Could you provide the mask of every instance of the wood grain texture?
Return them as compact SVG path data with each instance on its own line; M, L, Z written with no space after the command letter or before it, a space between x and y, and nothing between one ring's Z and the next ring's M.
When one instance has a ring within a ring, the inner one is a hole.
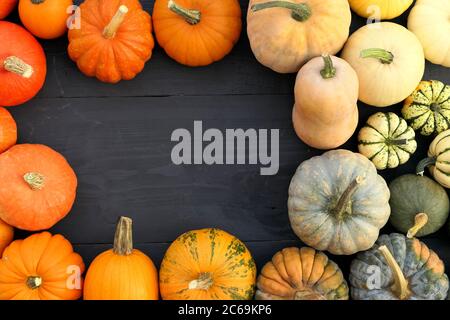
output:
M104 84L82 75L66 54L67 40L43 41L48 61L48 73L46 85L37 98L23 106L10 109L18 123L20 142L47 144L65 155L76 171L79 179L78 195L72 213L51 230L67 236L87 262L111 245L116 221L119 215L133 216L135 245L151 256L158 265L169 243L182 233L190 229L209 227L221 228L237 236L246 242L256 259L259 269L278 250L286 246L301 245L290 228L287 211L287 192L291 177L301 162L322 152L308 147L298 140L292 128L291 115L295 75L279 75L260 65L252 54L244 27L240 41L230 55L223 60L210 66L194 69L182 66L173 61L157 46L144 71L136 79L114 85ZM169 141L173 129L186 128L192 130L193 120L202 120L205 128L280 129L280 172L275 176L259 176L259 166L242 165L228 166L176 166L171 163L170 153L174 143ZM426 150L431 139L419 137L419 149L406 165L381 173L388 181L401 174L413 172L415 164L426 155ZM424 239L426 243L437 252L450 269L450 240L445 230ZM450 74L448 69L428 63L424 79L436 79L450 84ZM370 115L381 110L359 103L361 127ZM343 268L346 276L351 257L333 257ZM365 20L353 15L352 31L363 25ZM358 151L355 135L343 148ZM150 12L154 1L142 1L146 10ZM400 113L400 105L382 110ZM241 0L244 19L248 1ZM405 25L407 13L395 21ZM382 232L393 231L388 225ZM18 238L27 234L19 232Z

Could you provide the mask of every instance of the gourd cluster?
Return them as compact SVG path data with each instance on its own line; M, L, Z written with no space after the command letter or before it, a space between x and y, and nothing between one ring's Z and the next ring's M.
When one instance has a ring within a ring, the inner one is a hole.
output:
M450 86L435 80L423 80L426 60L450 68L450 47L449 28L450 2L446 0L417 0L409 15L407 28L391 22L370 23L349 36L352 9L360 16L385 20L401 16L412 4L413 0L250 0L247 15L247 32L252 50L258 62L279 73L297 73L292 119L295 132L306 145L323 150L337 149L353 136L359 121L358 100L375 107L385 107L403 102L401 114L377 112L369 118L358 134L358 153L340 149L330 151L301 163L291 181L288 198L288 210L292 229L307 246L300 248L286 248L276 253L257 275L256 265L249 250L242 241L224 231L212 228L186 232L178 237L167 250L159 271L148 256L133 247L132 220L122 216L117 223L113 248L97 256L88 269L83 282L84 262L66 238L46 232L36 233L23 240L13 241L14 227L30 231L48 230L69 213L75 201L77 182L76 174L61 154L44 145L17 144L17 125L6 108L0 108L0 180L9 182L0 184L0 299L159 299L224 299L329 300L364 299L420 299L439 300L447 298L449 284L442 259L417 238L434 233L445 225L450 209L446 188L450 188ZM171 58L187 66L206 66L225 57L239 39L242 27L240 6L238 0L156 0L152 18L137 0L85 0L75 12L68 31L68 54L83 74L110 83L133 79L151 58L154 45L153 30L159 44ZM0 3L0 19L6 17L18 3L19 15L24 27L0 20L0 105L10 107L22 104L33 98L43 86L46 75L45 53L35 37L53 39L66 34L72 0L5 0ZM417 164L417 172L397 178L388 185L377 171L394 168L407 162L417 149L416 132L433 138L427 158ZM336 255L355 255L349 278L345 279L338 266L323 251ZM389 220L399 233L378 235ZM434 180L424 176L427 167Z

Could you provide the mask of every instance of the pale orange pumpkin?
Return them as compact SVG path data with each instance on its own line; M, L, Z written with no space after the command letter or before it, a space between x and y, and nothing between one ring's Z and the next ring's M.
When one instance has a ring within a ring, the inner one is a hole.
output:
M97 256L88 269L86 276L84 290L84 300L158 300L158 277L156 268L150 258L142 252L133 248L132 231L132 219L125 217L121 217L118 222L114 240L114 244L113 249L108 250Z

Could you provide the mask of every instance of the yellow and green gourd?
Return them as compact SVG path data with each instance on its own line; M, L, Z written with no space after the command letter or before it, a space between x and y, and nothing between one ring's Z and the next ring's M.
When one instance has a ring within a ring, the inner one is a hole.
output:
M408 238L401 234L394 233L389 235L381 235L372 249L359 253L352 262L349 279L351 287L351 297L355 300L445 300L449 289L449 282L443 262L436 253L416 238Z
M435 80L429 81L422 81L414 92L406 99L402 112L403 116L414 130L418 131L423 135L428 136L432 134L438 134L450 128L450 86Z
M391 112L385 113L379 112L369 117L367 122L360 131L358 137L358 151L372 161L378 170L383 170L389 168L395 168L400 165L406 163L417 148L417 143L415 139L415 133L413 129L407 125L406 121L395 114Z
M390 202L391 210L390 223L399 231L406 234L409 237L422 237L433 233L439 230L445 223L448 217L450 207L449 198L444 188L428 177L411 174L407 174L394 179L389 185L391 195Z

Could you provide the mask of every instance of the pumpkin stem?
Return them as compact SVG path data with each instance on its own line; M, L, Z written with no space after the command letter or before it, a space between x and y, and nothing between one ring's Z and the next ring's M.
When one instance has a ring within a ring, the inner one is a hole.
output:
M132 219L127 217L121 216L117 224L114 240L113 252L118 255L123 256L130 255L133 250L132 227Z
M407 238L412 238L427 224L428 220L428 215L425 213L417 213L414 220L414 226L409 229L407 233Z
M316 293L311 290L299 290L295 292L294 296L294 300L326 300L326 299L323 295Z
M37 5L42 3L46 1L44 0L31 0L31 3Z
M334 68L332 60L330 56L331 55L322 55L322 57L324 61L325 67L320 72L323 78L326 79L334 78L336 75L336 68Z
M390 52L386 50L379 48L369 48L371 49L366 49L361 51L361 58L373 58L378 59L381 63L386 64L390 64L392 63L394 59L394 55Z
M287 1L270 1L268 2L255 4L250 8L254 12L270 8L284 8L289 9L293 12L291 14L292 18L298 21L303 22L307 20L311 17L312 13L310 6L306 3L295 3Z
M404 300L408 298L410 294L408 287L408 282L405 277L400 267L390 251L384 244L377 249L382 253L382 254L386 261L394 277L394 283L391 288L392 290L400 300Z
M115 35L117 31L123 22L126 14L128 13L128 9L125 5L121 5L109 23L104 29L103 32L103 36L104 38L109 39L114 38Z
M38 276L29 276L27 279L26 283L28 287L29 288L33 290L38 289L42 284L42 278Z
M334 209L330 210L339 220L343 218L344 213L348 207L350 201L352 196L358 187L363 181L364 180L362 176L357 176L349 185L340 197Z
M32 66L26 63L22 60L19 58L15 56L10 56L5 59L3 63L4 69L8 71L19 75L25 78L30 78L32 75L34 71Z
M168 0L168 7L170 10L184 18L186 21L192 25L198 24L200 22L201 18L201 13L199 10L191 9L187 9L179 5L172 0Z
M424 159L419 162L416 168L416 174L422 176L424 175L425 169L429 166L435 165L437 160L436 157L429 157Z
M207 272L203 272L205 273L200 273L198 279L193 280L189 283L189 287L187 287L191 290L208 290L213 284L213 279L211 273Z
M405 145L407 144L409 140L407 139L402 139L392 140L388 139L386 142L387 144L392 145L398 146Z
M44 187L45 183L45 178L43 174L36 172L29 172L24 175L23 178L28 185L29 185L32 190L40 190Z

